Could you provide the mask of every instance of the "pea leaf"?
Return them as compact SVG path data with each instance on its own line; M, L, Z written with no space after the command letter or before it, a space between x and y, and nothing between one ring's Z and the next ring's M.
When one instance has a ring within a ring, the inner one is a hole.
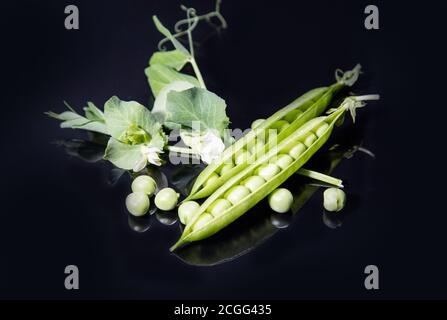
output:
M226 106L225 101L213 93L205 89L195 87L180 92L170 91L167 96L166 113L166 121L180 125L184 128L188 128L192 130L203 132L210 130L216 130L223 137L225 127L226 129L230 121L225 112Z
M153 15L153 21L158 31L164 35L165 37L169 39L175 48L176 49L180 51L189 56L190 56L190 54L188 50L176 39L166 27L164 27L157 17L158 16Z
M149 139L148 143L144 143L148 146L153 146L162 149L166 143L166 138L163 133L161 124L154 117L149 110L137 102L133 101L121 101L118 97L114 96L105 103L105 110L104 114L107 130L110 135L117 140L120 140L130 132L135 132L135 128L139 128L145 131L149 135Z
M194 76L187 75L180 73L173 68L160 64L154 64L145 69L145 73L148 78L149 84L154 95L156 97L163 88L167 85L175 81L186 81L190 83L195 86L200 86L198 81Z
M123 143L112 137L109 140L107 147L105 151L104 159L108 160L118 167L122 169L129 170L133 169L134 165L141 160L144 156L141 152L141 145L131 145Z
M160 64L171 67L178 71L182 69L189 60L190 59L190 55L178 50L174 50L170 51L155 52L150 59L149 64L151 65Z

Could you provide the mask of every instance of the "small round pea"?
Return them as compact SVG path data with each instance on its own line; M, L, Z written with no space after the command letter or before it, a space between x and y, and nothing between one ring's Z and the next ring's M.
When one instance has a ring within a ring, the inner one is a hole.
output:
M305 138L304 143L306 147L309 147L318 139L316 135L312 133L311 133Z
M236 165L246 162L247 162L249 157L250 157L250 153L246 150L241 150L235 157L235 161Z
M230 162L232 163L225 163L220 170L220 172L219 172L221 176L227 173L228 172L235 166L234 163Z
M193 230L198 230L202 228L209 222L213 219L213 216L209 213L203 213L198 219L194 225Z
M268 199L269 204L272 210L279 213L284 213L290 210L291 206L293 202L293 196L291 192L287 189L283 188L278 188L280 189L277 189L271 193Z
M253 121L251 125L252 130L253 129L260 125L261 123L265 121L265 119L258 119L254 121Z
M182 224L187 225L190 220L197 211L199 210L200 206L197 202L193 201L186 201L181 204L178 209L178 215L180 220Z
M290 156L295 159L298 159L299 157L306 149L305 145L300 142L290 150L289 153Z
M206 186L214 184L219 178L219 176L215 173L213 172L208 178L205 182L204 184L205 188Z
M225 194L224 197L233 204L233 205L237 203L245 197L250 194L250 190L246 187L241 185L236 185L228 190Z
M260 167L256 170L256 174L260 176L266 180L270 180L271 179L277 174L280 172L280 168L275 164L274 164L268 163L270 164L265 164Z
M344 191L340 189L336 188L329 188L325 190L323 194L324 202L323 204L325 209L332 212L337 212L343 209L345 205L346 201L346 195Z
M329 126L329 124L324 122L325 123L322 123L316 131L315 134L316 132L317 137L321 137L328 128Z
M281 154L279 155L274 157L268 162L276 164L278 166L282 169L284 169L286 168L294 161L292 157L287 154Z
M146 175L142 175L137 177L132 181L131 188L133 192L142 192L148 195L148 196L152 196L154 193L156 189L157 185L155 181L152 177Z
M126 197L126 202L125 200L127 210L134 216L141 216L145 215L148 211L149 210L150 202L149 198L145 193L141 192L133 192Z
M294 121L297 117L303 113L302 111L296 109L291 111L284 117L284 120L289 122L290 123Z
M160 190L155 197L155 205L161 210L168 211L174 209L177 204L178 199L179 195L174 189L170 188L165 188L161 190Z
M221 215L226 210L232 206L232 205L228 200L221 198L222 199L218 199L211 204L207 210L210 213L215 217L217 217Z
M252 176L243 181L242 184L246 187L252 192L253 192L263 185L266 181L265 179L259 176L255 175L253 176Z

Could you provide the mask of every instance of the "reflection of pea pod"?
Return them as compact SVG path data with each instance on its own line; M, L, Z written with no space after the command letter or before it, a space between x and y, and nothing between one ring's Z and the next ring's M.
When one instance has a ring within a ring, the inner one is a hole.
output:
M256 215L249 215L242 217L241 221L230 226L226 229L210 238L199 242L193 243L174 252L180 259L189 264L200 266L210 266L215 265L233 260L241 256L257 247L266 240L275 234L279 230L271 222L271 213L267 210L259 210ZM294 200L292 206L292 213L296 214L310 198L318 188L318 186L303 183L303 177L297 176L293 176L287 184L298 186L296 189L291 188L294 195ZM318 159L319 164L326 168L323 172L329 175L343 158L348 149L339 146L335 149L328 151Z

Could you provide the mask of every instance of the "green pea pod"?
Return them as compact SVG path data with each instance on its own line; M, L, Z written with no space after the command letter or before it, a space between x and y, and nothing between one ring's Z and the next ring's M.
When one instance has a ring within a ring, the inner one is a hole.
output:
M206 238L216 233L238 218L278 187L307 162L313 155L328 139L336 123L345 112L349 110L355 122L355 109L365 106L363 101L373 99L378 99L378 96L365 96L363 97L351 97L346 99L339 108L328 110L332 113L328 116L315 118L309 121L284 140L276 147L272 148L269 152L250 165L219 188L205 201L186 227L180 239L171 249L171 251L184 244ZM319 137L315 140L289 165L263 184L257 189L247 195L239 201L222 212L217 216L211 218L198 228L194 229L195 225L203 214L211 215L205 212L215 200L225 197L225 193L231 188L238 185L246 178L252 175L261 166L280 153L288 152L295 146L306 141L307 137L317 131L323 125L325 128L324 132L320 132Z
M343 77L336 72L337 82L329 87L316 88L306 93L287 106L276 112L253 130L234 144L226 149L218 160L209 165L198 177L193 186L190 194L185 200L193 200L203 198L210 195L232 177L242 171L257 159L267 152L275 145L283 140L309 120L322 114L326 109L332 100L334 94L346 85L351 86L357 79L360 72L360 65L358 65L352 70L344 73ZM250 155L244 162L237 164L232 168L221 175L211 183L206 183L210 177L218 172L225 164L232 163L235 155L245 149L258 138L264 138L269 129L275 128L275 123L282 120L296 110L300 111L299 115L277 135L276 139L270 140L263 148L259 148L255 153Z

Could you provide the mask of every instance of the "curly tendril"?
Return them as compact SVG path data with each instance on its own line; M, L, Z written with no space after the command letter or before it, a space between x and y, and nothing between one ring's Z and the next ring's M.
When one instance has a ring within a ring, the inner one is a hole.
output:
M335 112L339 110L348 111L350 112L352 118L354 123L355 123L356 113L356 109L366 106L365 100L366 101L375 100L379 100L381 96L377 95L366 95L362 96L353 96L345 98L345 99L338 108L332 108L327 111L327 115Z
M335 77L337 81L338 82L343 84L347 86L352 86L357 80L361 72L361 66L362 65L358 64L353 68L355 69L344 72L340 69L335 70Z
M215 10L208 13L199 16L194 8L189 8L181 4L181 9L186 12L186 18L178 21L174 26L175 34L172 36L177 39L187 35L191 52L193 55L193 46L191 34L200 21L204 20L217 29L217 30L226 29L228 25L225 19L220 11L221 0L216 0ZM158 45L158 49L162 51L166 50L165 43L171 41L166 37L159 41ZM211 21L216 17L220 24L217 25Z

